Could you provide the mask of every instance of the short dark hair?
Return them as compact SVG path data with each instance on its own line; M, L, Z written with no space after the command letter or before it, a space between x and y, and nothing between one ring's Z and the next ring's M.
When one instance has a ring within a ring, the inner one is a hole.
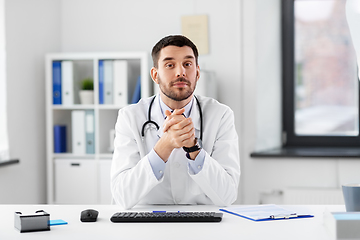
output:
M158 66L159 55L161 50L162 49L168 46L175 46L180 47L187 46L191 48L192 48L195 57L196 63L197 66L198 64L198 51L196 46L191 40L186 37L182 35L171 35L163 38L153 47L152 52L153 66L157 68Z

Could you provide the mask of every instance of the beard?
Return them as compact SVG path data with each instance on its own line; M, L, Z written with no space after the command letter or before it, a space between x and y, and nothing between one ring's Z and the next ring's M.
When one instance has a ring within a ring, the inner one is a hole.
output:
M182 77L177 78L176 80L172 81L166 86L165 83L163 83L159 75L158 77L159 87L161 92L166 96L171 99L175 101L182 101L188 99L193 93L195 89L196 85L196 78L194 86L191 85L191 82L186 79ZM176 92L172 90L171 89L174 84L179 83L177 82L182 82L186 83L188 87L182 88L178 88L178 91Z

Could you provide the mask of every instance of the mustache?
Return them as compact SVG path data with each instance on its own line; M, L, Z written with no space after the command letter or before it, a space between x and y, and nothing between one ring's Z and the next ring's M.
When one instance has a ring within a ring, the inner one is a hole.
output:
M188 85L191 85L190 81L182 77L177 78L175 81L174 80L171 84L173 85L179 82L184 82Z

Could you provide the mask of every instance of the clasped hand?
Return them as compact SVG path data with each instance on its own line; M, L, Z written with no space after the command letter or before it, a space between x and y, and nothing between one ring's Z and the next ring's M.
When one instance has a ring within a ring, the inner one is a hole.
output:
M155 151L161 159L166 163L172 151L176 148L187 147L191 147L195 145L195 131L193 123L191 118L185 118L183 114L186 109L175 109L172 114L169 110L165 111L167 118L164 123L163 128L164 133L154 147Z
M191 118L185 118L183 114L185 111L184 107L181 109L175 109L172 113L166 109L165 114L167 117L165 121L163 126L163 130L165 137L169 142L173 148L190 147L194 146L195 142L195 132L194 125Z

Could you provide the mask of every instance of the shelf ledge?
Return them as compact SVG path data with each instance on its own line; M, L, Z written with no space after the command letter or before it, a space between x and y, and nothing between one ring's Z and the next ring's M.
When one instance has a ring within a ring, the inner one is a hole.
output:
M269 150L252 152L250 155L253 158L360 158L360 148L352 147L280 147L272 149Z
M13 159L9 160L0 160L0 167L6 166L8 165L15 164L19 163L19 159Z

